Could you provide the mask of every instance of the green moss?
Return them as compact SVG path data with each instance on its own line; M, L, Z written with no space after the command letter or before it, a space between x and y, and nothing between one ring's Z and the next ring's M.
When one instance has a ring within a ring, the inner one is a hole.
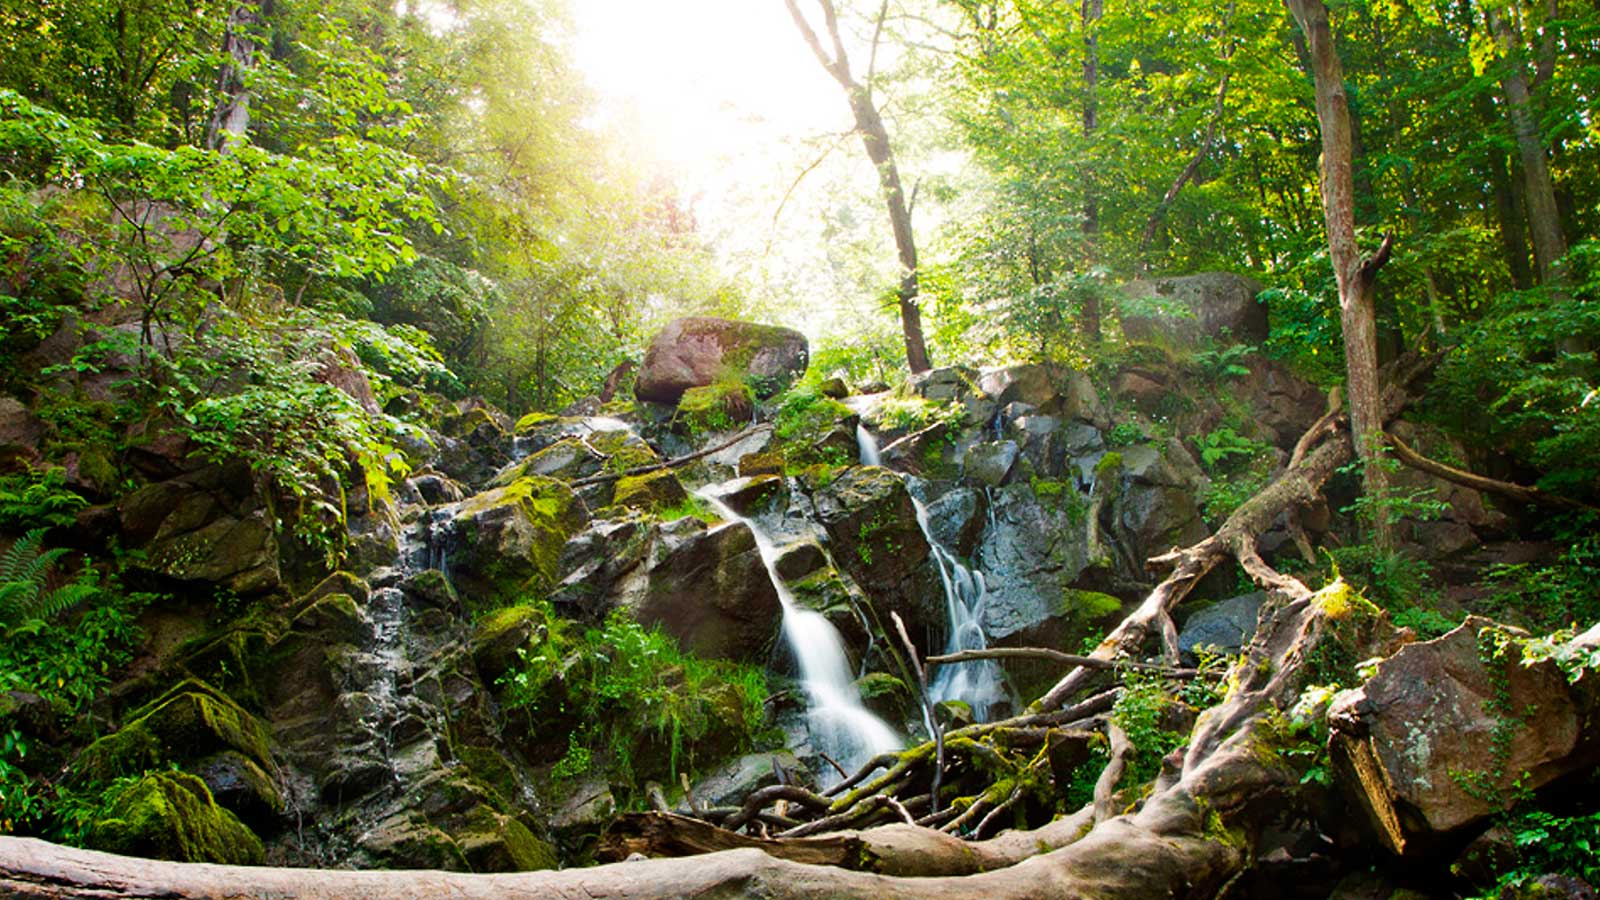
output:
M671 508L685 503L689 496L671 470L659 469L642 475L620 478L616 483L612 500L615 505L649 511L661 508Z
M523 435L543 425L559 420L558 416L543 412L530 412L517 420L513 429L515 434Z
M187 862L203 862L242 865L261 865L265 853L259 838L230 812L217 806L204 781L192 775L172 771L148 774L120 793L112 803L106 817L93 825L87 838L90 847L120 854Z
M1069 617L1085 623L1104 618L1120 611L1123 602L1115 596L1099 592L1068 588L1063 591L1055 613L1060 616Z
M1119 473L1124 462L1120 453L1113 451L1105 454L1095 465L1094 471L1097 478Z
M674 425L692 434L731 430L749 421L754 411L755 396L750 386L738 377L724 375L712 384L691 388L682 395L672 421Z
M1379 615L1378 608L1341 579L1319 590L1312 599L1318 611L1325 617L1334 620L1344 620L1352 617L1363 618Z
M193 759L228 749L236 750L264 769L271 766L268 730L258 719L203 682L188 679L134 714L121 729L94 742L73 762L73 775L99 781L160 766L165 762Z

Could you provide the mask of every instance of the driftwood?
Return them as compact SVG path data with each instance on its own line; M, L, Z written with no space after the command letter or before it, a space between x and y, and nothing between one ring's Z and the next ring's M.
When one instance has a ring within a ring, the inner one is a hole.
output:
M927 657L927 663L935 665L994 659L1037 659L1102 670L1124 669L1156 673L1175 678L1193 678L1202 674L1199 669L1174 667L1128 660L1112 660L1067 653L1049 648L1033 647L999 647L980 650L967 650L949 654Z

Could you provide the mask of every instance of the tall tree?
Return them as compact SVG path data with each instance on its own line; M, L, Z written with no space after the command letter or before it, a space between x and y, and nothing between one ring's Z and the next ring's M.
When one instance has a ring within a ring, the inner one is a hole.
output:
M1486 21L1502 59L1500 81L1517 149L1523 183L1523 196L1540 283L1553 283L1558 277L1556 269L1567 248L1546 153L1547 148L1539 126L1532 90L1551 76L1554 68L1554 34L1547 22L1532 79L1528 74L1524 58L1524 38L1521 11L1514 5L1497 9L1493 3L1484 6ZM1556 0L1548 0L1547 17L1555 19L1557 11Z
M837 12L832 0L817 0L831 47L831 53L794 0L784 1L803 37L823 67L843 89L868 156L877 171L881 193L887 206L902 273L898 293L899 312L905 341L908 366L913 373L927 371L931 365L923 334L920 311L918 261L909 208L887 130L871 92L872 70L870 65L865 84L857 80L852 70L840 33ZM873 59L887 11L886 1L879 11L874 36Z
M1375 284L1377 272L1388 259L1393 240L1389 236L1371 257L1363 256L1356 238L1356 200L1354 186L1354 137L1341 63L1323 0L1284 0L1306 39L1322 145L1321 194L1329 249L1338 288L1353 442L1363 465L1363 482L1371 513L1374 543L1384 551L1394 545L1386 501L1388 493L1387 473L1382 464L1382 418L1376 356Z

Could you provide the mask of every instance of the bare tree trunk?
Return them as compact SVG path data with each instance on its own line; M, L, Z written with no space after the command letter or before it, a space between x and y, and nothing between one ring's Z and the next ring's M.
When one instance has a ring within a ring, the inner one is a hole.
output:
M1512 23L1505 12L1485 7L1487 23L1506 65L1501 84L1517 148L1523 182L1523 195L1540 283L1551 284L1559 281L1558 264L1567 249L1544 143L1538 124L1527 73L1519 59L1520 40Z
M1338 287L1346 362L1347 388L1354 446L1363 464L1363 480L1371 521L1373 543L1382 551L1393 547L1392 527L1388 520L1388 476L1382 464L1383 440L1376 349L1375 280L1378 269L1387 261L1392 244L1390 236L1372 257L1364 258L1357 243L1355 230L1356 210L1353 169L1353 134L1341 65L1333 39L1326 5L1320 0L1284 0L1306 38L1323 149L1321 191L1330 252Z
M226 153L234 143L245 141L249 125L251 93L246 83L250 71L254 68L257 49L254 32L262 24L265 11L261 0L246 0L233 9L228 18L224 33L222 51L224 60L219 72L218 83L219 101L207 129L206 148Z
M920 320L918 262L909 207L886 128L871 95L870 85L858 82L853 73L840 35L836 12L832 0L817 0L822 12L826 31L832 47L831 55L794 0L784 0L787 8L806 41L823 67L844 90L868 157L877 172L881 193L887 207L902 274L897 297L906 347L908 365L913 373L927 371L931 366Z
M1098 83L1099 69L1097 25L1103 14L1103 0L1081 0L1081 20L1084 37L1084 59L1083 63L1084 101L1082 117L1083 136L1087 142L1098 128ZM1098 295L1093 291L1086 291L1083 296L1080 320L1085 339L1091 344L1098 343L1102 337L1100 303ZM1092 262L1096 253L1096 245L1100 232L1098 199L1092 186L1085 197L1082 229Z

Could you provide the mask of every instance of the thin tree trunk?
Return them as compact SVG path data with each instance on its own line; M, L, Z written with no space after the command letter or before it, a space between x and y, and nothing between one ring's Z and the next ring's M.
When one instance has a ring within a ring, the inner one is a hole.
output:
M1081 19L1084 37L1084 58L1083 65L1084 99L1082 118L1083 136L1087 143L1098 129L1098 86L1099 66L1097 25L1103 14L1103 0L1081 0ZM1092 344L1098 343L1102 338L1100 300L1093 290L1084 292L1080 314L1080 321L1085 340ZM1100 229L1098 198L1091 183L1084 202L1082 229L1090 260L1094 261Z
M802 35L823 67L844 90L868 157L877 172L881 193L887 207L902 274L898 294L899 313L905 340L908 366L913 373L927 371L931 366L920 320L918 262L909 207L886 128L871 95L870 87L857 81L853 73L842 41L832 0L818 0L832 49L831 54L793 0L784 1Z
M1331 258L1338 286L1346 363L1347 388L1354 446L1363 464L1363 479L1374 543L1383 552L1393 547L1392 527L1388 520L1388 477L1382 461L1383 442L1376 346L1375 280L1378 269L1387 261L1392 242L1388 236L1372 258L1363 258L1355 236L1356 204L1354 184L1353 133L1341 65L1333 39L1327 8L1321 0L1284 0L1306 38L1323 149L1321 191Z

